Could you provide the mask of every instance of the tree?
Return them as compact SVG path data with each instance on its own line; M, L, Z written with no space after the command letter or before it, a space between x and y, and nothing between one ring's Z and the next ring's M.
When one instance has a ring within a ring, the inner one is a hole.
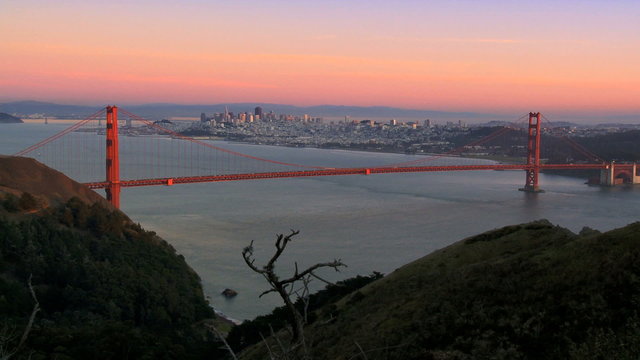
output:
M248 246L243 249L242 254L243 258L248 266L255 272L261 274L267 281L271 288L263 292L260 297L271 292L275 292L279 294L289 312L289 322L292 332L292 343L300 343L305 349L304 336L304 330L305 318L296 308L293 301L291 299L291 295L295 293L295 284L298 282L303 282L305 289L304 294L308 294L308 290L307 286L312 277L324 282L328 282L315 274L316 270L327 267L339 271L339 267L347 267L340 259L336 259L332 262L320 263L315 264L300 272L296 261L295 266L295 272L291 277L281 280L279 276L275 273L275 263L283 253L287 245L300 231L291 230L290 235L279 234L275 243L276 251L267 264L261 267L257 266L253 257L253 241Z
M17 212L19 209L19 199L14 194L10 193L6 193L3 200L2 204L5 209L9 212Z
M27 192L23 192L20 198L19 203L19 207L23 210L31 210L37 207L38 203L37 199L31 194Z

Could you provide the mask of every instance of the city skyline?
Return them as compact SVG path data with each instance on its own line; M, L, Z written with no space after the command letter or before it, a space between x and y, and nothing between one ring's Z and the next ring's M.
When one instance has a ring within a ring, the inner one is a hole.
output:
M274 2L242 1L229 2L189 0L176 4L166 1L116 1L105 4L95 1L7 1L0 4L0 81L0 101L32 100L87 104L114 102L126 104L168 102L185 104L255 102L306 106L326 104L364 106L378 105L414 109L508 113L532 109L610 113L632 113L640 111L640 69L640 39L636 23L640 4L628 0L611 3L603 1L525 1L516 3L504 1L437 1L433 2L405 1L390 3L379 1Z

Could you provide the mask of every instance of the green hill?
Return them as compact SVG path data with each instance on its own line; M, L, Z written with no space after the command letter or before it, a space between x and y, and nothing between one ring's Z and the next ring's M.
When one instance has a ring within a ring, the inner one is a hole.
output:
M215 314L204 298L199 277L173 248L153 232L145 231L119 211L109 206L96 194L84 188L76 192L74 188L80 185L32 160L17 158L1 158L0 166L0 359L17 346L35 303L28 286L30 277L40 308L27 339L14 358L46 359L187 359L217 358L219 345L206 328ZM45 183L33 195L24 189L36 189L44 177L51 184L60 184L56 192L49 191ZM20 177L23 172L30 173L30 177ZM11 182L11 173L19 177ZM75 191L78 197L70 197Z
M578 235L543 220L527 224L506 227L463 240L411 263L351 294L319 311L315 322L306 328L306 339L312 359L638 359L640 351L640 222L602 234L592 230L585 230ZM267 350L261 344L244 351L243 359L265 358ZM272 341L270 350L276 353L283 347ZM286 343L286 336L281 333L279 343Z

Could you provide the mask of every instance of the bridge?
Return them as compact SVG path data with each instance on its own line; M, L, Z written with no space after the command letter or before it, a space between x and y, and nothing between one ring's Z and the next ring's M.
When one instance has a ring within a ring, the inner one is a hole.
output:
M464 158L457 157L467 146L479 146L495 139L514 129L502 127L488 136L445 154L429 156L417 156L416 160L401 163L353 167L312 166L264 158L231 150L217 145L213 142L182 135L164 123L151 121L114 106L108 106L64 130L15 154L17 156L31 156L83 183L91 189L105 189L107 199L114 207L120 207L120 189L130 187L228 181L306 177L428 172L504 170L521 170L525 172L524 186L520 190L528 192L540 192L539 173L543 170L582 169L601 169L599 184L614 185L621 183L640 183L639 169L633 164L606 163L572 140L565 138L576 151L586 156L591 162L560 164L543 163L541 157L542 113L528 113L528 123L524 125L527 141L526 162L522 164L474 163L464 163ZM128 161L127 175L122 176L121 160ZM125 126L119 127L119 113L125 116ZM123 158L121 147L123 139L128 148ZM97 159L106 159L106 165ZM106 127L100 125L104 119ZM453 160L460 163L447 163Z

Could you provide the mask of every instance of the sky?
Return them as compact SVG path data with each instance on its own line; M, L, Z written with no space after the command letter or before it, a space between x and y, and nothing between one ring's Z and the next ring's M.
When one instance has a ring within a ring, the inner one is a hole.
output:
M192 104L251 102L276 103L304 106L327 104L340 105L383 106L450 111L475 111L501 113L533 111L564 111L620 114L640 113L640 1L613 0L604 1L492 0L427 1L329 0L316 1L250 0L127 0L0 0L0 101L35 100L74 104L132 104L166 102Z

